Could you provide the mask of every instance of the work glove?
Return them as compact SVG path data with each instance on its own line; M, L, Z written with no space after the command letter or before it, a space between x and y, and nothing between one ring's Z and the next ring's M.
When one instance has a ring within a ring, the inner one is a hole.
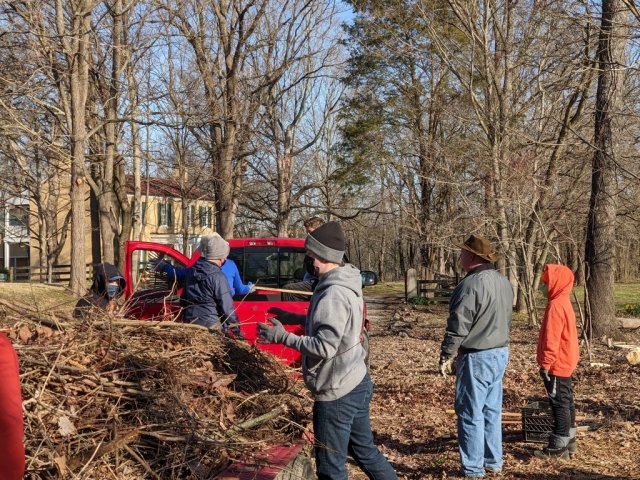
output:
M255 292L256 291L256 287L255 286L252 282L248 282L247 285L247 286L249 289L247 294L250 294Z
M550 382L551 380L550 376L549 375L549 371L547 370L543 367L541 367L539 371L540 377L546 382Z
M448 375L452 375L454 372L455 357L447 355L442 353L439 359L439 371L442 376L446 378Z
M302 314L298 314L287 311L280 308L274 307L270 307L267 312L274 315L282 324L287 325L300 325L304 323L305 316Z
M271 344L276 343L280 344L284 342L288 334L280 321L275 318L268 319L274 326L270 326L266 323L258 323L258 343Z

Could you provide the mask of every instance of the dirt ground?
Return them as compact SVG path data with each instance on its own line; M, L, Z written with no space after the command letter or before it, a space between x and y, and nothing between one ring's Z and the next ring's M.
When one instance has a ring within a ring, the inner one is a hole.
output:
M406 305L399 296L368 297L369 316L374 322L371 343L372 375L376 387L371 408L372 425L377 444L392 463L401 479L436 479L455 478L460 475L456 435L455 416L445 412L453 408L454 378L443 379L437 372L437 360L446 322L446 307ZM640 411L638 366L629 366L623 358L625 351L595 343L591 348L594 362L607 363L609 367L589 367L585 346L581 345L581 361L574 378L574 390L578 414L586 417L577 424L589 427L589 431L579 433L577 454L570 460L544 461L533 457L533 451L543 446L539 443L524 443L521 426L518 422L504 426L504 478L525 479L640 479ZM537 330L522 323L514 322L511 335L510 360L504 382L504 412L518 412L531 401L546 399L535 361ZM628 342L640 345L640 335L635 331L627 334ZM359 480L367 478L352 465L350 478Z
M445 411L453 408L454 378L443 379L437 372L437 359L447 317L446 307L405 305L401 295L368 295L368 315L374 323L371 339L372 376L375 384L375 392L371 407L372 424L378 446L391 461L401 479L445 479L459 477L459 462L456 437L455 417ZM506 424L504 430L504 478L539 480L582 479L640 479L640 431L639 366L630 366L622 359L625 351L594 342L592 346L592 361L611 365L607 367L589 367L584 344L581 351L581 362L575 376L575 392L578 414L585 417L577 424L591 428L579 436L577 454L569 461L542 461L532 456L534 449L542 448L542 444L524 443L520 423ZM516 413L531 401L546 399L535 361L537 330L515 321L512 329L511 354L504 385L504 412ZM17 298L44 311L73 305L61 289L55 296L44 288L28 286L25 291L0 286L0 300L13 301ZM628 343L640 345L640 331L626 331ZM351 464L350 479L363 480L367 477Z

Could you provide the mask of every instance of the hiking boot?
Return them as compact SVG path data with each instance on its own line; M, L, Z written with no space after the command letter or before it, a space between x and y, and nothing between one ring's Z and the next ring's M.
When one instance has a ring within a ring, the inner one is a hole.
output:
M570 444L571 437L563 437L553 434L551 434L549 438L549 442L548 446L534 452L534 456L538 458L545 459L559 458L566 459L570 458L569 444Z

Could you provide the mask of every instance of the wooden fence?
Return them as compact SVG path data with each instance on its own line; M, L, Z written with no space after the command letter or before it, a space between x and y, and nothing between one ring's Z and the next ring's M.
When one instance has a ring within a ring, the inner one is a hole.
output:
M407 302L412 298L424 298L431 302L438 303L448 303L455 286L459 283L460 279L458 275L453 276L436 273L433 279L415 279L416 271L412 269L407 272L405 280L405 295Z
M10 268L9 277L9 281L18 282L48 283L47 268L37 266L33 267L28 266L20 267ZM56 265L52 267L52 274L51 283L58 284L69 284L70 276L71 265ZM93 271L93 264L87 264L85 269L87 282L92 279Z

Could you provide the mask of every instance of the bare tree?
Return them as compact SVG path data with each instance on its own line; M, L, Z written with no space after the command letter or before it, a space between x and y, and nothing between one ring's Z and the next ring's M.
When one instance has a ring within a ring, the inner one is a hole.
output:
M202 146L207 150L213 171L217 229L226 239L232 237L248 159L251 154L251 139L260 121L260 113L265 93L284 73L297 58L301 49L300 39L291 36L312 7L312 2L264 0L257 2L243 0L205 1L165 2L163 6L168 20L192 47L194 58L204 89L205 110L200 127L194 130ZM257 53L276 49L282 54L277 57ZM268 58L275 63L269 65L261 64L254 60Z
M616 244L617 179L618 169L616 158L619 129L616 116L620 111L624 77L624 52L627 40L625 23L628 13L624 0L603 0L601 22L598 47L598 86L596 100L594 145L595 149L592 164L592 177L585 251L586 277L586 299L587 315L595 335L606 335L611 336L614 329L615 310L614 293Z
M275 207L275 235L285 237L289 235L292 211L299 206L296 198L304 191L300 188L293 192L294 178L300 169L300 156L317 142L329 116L333 114L341 92L340 85L329 77L336 75L335 67L339 61L336 49L340 38L335 35L337 16L337 11L333 2L316 2L309 6L304 2L292 2L291 6L297 13L293 16L298 20L289 23L285 41L278 41L276 30L270 32L276 46L264 52L274 58L259 59L260 63L270 68L279 66L278 60L284 49L296 51L293 62L273 85L267 89L265 96L265 125L266 150L272 154L276 169L275 179L267 179L277 193L277 202L272 203ZM256 174L269 172L264 165L256 164ZM275 24L283 24L282 17L271 20Z
M90 63L91 17L98 0L53 0L46 2L11 2L4 10L14 22L29 32L29 44L32 53L40 58L39 79L44 79L53 90L51 96L38 98L38 103L55 115L61 127L61 136L69 139L63 144L68 151L66 170L70 175L71 243L71 267L70 288L74 293L81 294L86 290L85 243L85 203L87 188L85 169L85 152L87 145L86 108L89 86L88 72Z

